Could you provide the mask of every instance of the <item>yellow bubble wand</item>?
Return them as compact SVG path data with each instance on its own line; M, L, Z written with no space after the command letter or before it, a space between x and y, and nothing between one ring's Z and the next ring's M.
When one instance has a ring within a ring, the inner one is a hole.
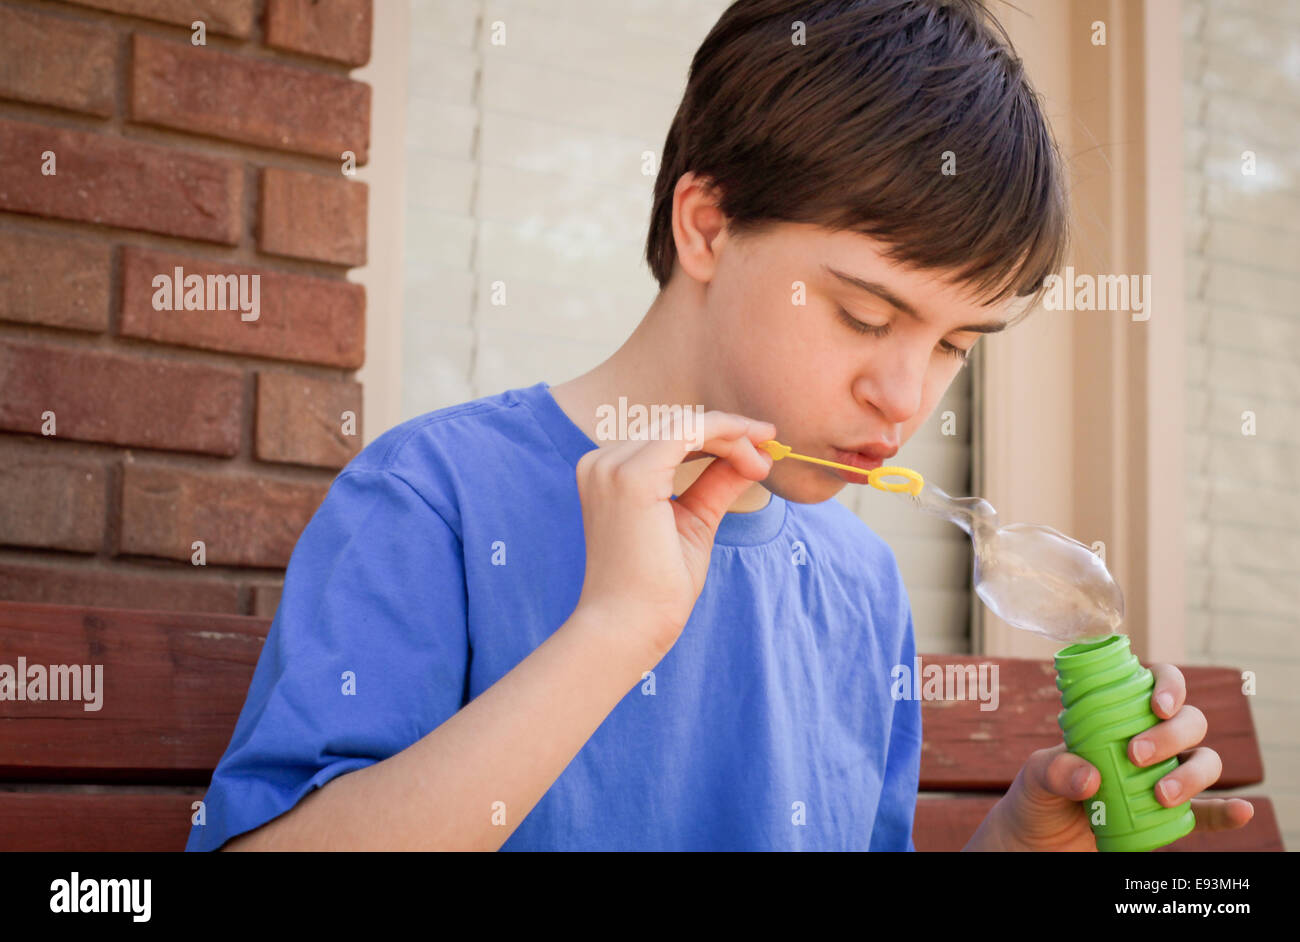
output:
M868 484L882 490L892 492L908 492L914 496L919 494L924 485L923 477L912 469L900 466L883 466L869 471L844 464L809 456L794 453L790 447L774 440L769 440L759 445L776 461L787 457L849 471L866 477ZM887 477L902 477L903 481L887 481Z

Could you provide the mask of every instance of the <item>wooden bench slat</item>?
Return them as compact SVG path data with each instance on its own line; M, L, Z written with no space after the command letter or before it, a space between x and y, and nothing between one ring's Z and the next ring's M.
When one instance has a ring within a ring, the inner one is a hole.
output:
M205 790L196 786L144 791L98 785L96 792L72 793L57 791L0 791L0 852L20 851L133 852L183 852L189 834L193 802L201 800Z
M922 655L922 666L998 664L998 709L982 711L978 699L952 700L923 700L922 725L923 742L920 787L921 791L1006 791L1029 753L1061 743L1061 733L1056 719L1061 707L1053 666L1048 661L951 655ZM1215 749L1223 760L1223 773L1214 788L1225 789L1260 783L1265 776L1248 697L1241 693L1241 671L1228 667L1179 666L1187 682L1187 701L1205 712L1209 733L1202 744Z
M187 788L143 793L106 787L98 794L0 791L0 851L181 851L188 838L193 802L202 798L203 789ZM915 815L914 842L918 851L960 851L999 796L919 799ZM1255 817L1246 827L1236 831L1195 833L1165 848L1160 852L1233 851L1284 851L1274 807L1266 796L1242 795L1255 805Z
M913 842L918 852L960 852L1001 795L983 796L919 798L914 819ZM1266 797L1254 795L1238 795L1254 804L1255 815L1245 827L1231 831L1195 832L1156 852L1283 852L1284 847L1275 810L1271 801Z
M87 712L82 701L0 701L0 780L150 781L206 784L229 742L271 621L263 618L4 602L0 603L0 663L16 665L21 655L29 665L103 664L102 708Z

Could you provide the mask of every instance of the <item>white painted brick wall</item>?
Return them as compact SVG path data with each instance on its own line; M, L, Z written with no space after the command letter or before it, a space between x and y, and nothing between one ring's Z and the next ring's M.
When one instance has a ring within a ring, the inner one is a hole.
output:
M1273 798L1287 847L1300 848L1300 630L1300 491L1295 484L1300 452L1300 148L1300 5L1262 0L1183 0L1187 290L1187 547L1188 661L1254 670L1259 690L1251 704L1261 740L1266 778L1259 790ZM1242 151L1255 151L1256 175L1242 175ZM1243 411L1255 413L1256 436L1242 435Z
M655 297L657 286L642 258L655 177L642 174L643 152L658 154L684 87L691 56L729 0L411 0L405 302L403 333L403 418L540 380L556 384L586 371L613 352L631 332ZM957 527L910 510L900 498L852 486L838 496L894 546L911 596L919 644L929 652L968 652L971 556L967 539ZM969 377L964 371L923 429L898 457L953 494L969 494L971 405ZM950 408L956 415L957 435L940 435L941 415ZM505 23L505 46L491 45L493 22ZM506 285L506 305L491 304L493 282Z

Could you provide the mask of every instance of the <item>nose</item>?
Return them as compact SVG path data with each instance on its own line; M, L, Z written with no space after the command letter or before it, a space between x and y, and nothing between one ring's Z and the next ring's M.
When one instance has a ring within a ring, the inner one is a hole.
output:
M895 424L904 424L916 415L922 404L926 371L929 365L931 350L920 345L899 345L892 346L872 361L857 379L855 385L855 396L860 402L875 407L886 421Z

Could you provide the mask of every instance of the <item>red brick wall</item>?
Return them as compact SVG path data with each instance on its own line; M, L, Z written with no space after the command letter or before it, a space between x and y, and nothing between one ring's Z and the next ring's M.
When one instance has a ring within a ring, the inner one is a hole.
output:
M364 358L365 291L345 276L366 259L367 187L343 171L345 150L367 162L371 89L347 74L370 59L372 0L0 0L0 598L26 601L272 615L290 552L335 474L361 447L361 389L352 376ZM259 276L258 317L246 318L233 298L208 310L157 310L155 278L179 267L191 276ZM193 21L205 24L206 46L191 42ZM194 541L202 541L207 564L194 564Z

